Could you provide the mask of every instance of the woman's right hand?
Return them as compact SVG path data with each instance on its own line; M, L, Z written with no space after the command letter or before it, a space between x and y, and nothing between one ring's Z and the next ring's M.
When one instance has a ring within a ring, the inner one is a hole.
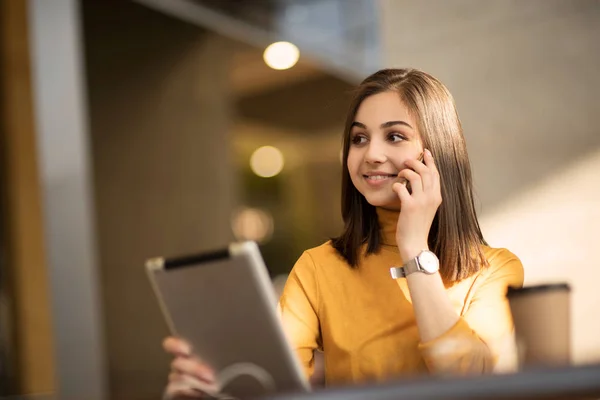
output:
M218 393L218 388L216 383L214 371L199 359L191 354L191 346L185 341L179 338L173 337L167 337L163 342L163 347L166 352L174 356L174 359L171 364L171 371L169 375L169 382L165 392L165 399L172 400L191 398L201 398Z

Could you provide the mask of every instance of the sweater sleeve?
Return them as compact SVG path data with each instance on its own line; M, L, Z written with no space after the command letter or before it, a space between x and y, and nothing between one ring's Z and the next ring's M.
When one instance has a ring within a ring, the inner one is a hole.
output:
M316 278L314 261L308 253L304 252L296 263L289 276L283 290L279 303L278 308L284 329L292 346L297 353L308 379L312 376L314 369L314 350L320 347L320 327L318 315L318 287Z
M429 370L434 373L451 374L484 373L496 370L513 368L516 361L513 332L513 322L506 294L508 286L522 287L524 276L523 266L519 259L507 250L502 250L502 253L490 261L490 265L484 275L476 280L473 294L465 311L454 326L438 338L420 344L419 348Z

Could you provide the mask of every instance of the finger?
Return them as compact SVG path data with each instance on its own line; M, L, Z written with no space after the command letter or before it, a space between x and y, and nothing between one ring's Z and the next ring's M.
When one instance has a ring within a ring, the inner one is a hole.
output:
M192 377L175 372L171 372L168 379L169 383L167 387L165 398L171 398L179 400L183 397L188 398L196 398L203 397L204 391L196 388L203 388L203 385L209 385ZM206 389L212 389L212 387L206 387Z
M411 195L419 194L423 192L423 185L421 176L416 172L410 169L406 168L398 173L398 177L401 178L406 179L410 184L412 191Z
M392 185L392 189L398 196L400 200L401 204L410 199L410 194L406 186L407 182L406 181L404 182L397 182Z
M188 386L186 383L182 382L177 383L168 385L165 391L164 396L164 400L181 400L189 398L202 398L206 397L204 393Z
M195 358L188 358L178 357L172 362L171 366L174 371L185 375L189 375L209 383L213 383L215 379L214 373L212 369Z
M181 373L174 371L169 373L168 380L171 383L175 383L180 381L183 379L183 375Z
M168 376L168 380L169 384L177 384L185 381L187 375L181 373L176 371L171 371Z
M425 164L429 169L433 175L435 179L439 182L439 171L437 168L433 155L429 149L424 150L424 160Z
M175 337L171 336L166 338L163 342L163 349L167 352L173 355L178 356L191 356L191 347L185 340Z
M170 381L165 392L165 398L172 399L180 399L181 396L191 396L192 398L207 397L204 395L214 396L220 392L220 390L217 383L208 383L197 379L192 376L174 373L171 373L169 377Z
M422 162L418 160L411 160L406 160L405 165L406 167L418 173L421 177L422 181L423 189L426 190L432 187L434 181L432 172L428 166Z
M213 396L221 392L216 382L209 383L194 378L190 376L184 376L181 382L186 388L194 390L194 391Z

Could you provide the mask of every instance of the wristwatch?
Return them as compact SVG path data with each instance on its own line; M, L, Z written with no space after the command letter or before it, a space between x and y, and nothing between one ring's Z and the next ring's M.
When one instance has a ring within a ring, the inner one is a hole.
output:
M390 268L390 272L393 279L402 278L416 272L421 272L427 274L435 274L439 269L439 261L436 255L432 252L427 250L423 250L414 258L406 263L401 267L394 267Z

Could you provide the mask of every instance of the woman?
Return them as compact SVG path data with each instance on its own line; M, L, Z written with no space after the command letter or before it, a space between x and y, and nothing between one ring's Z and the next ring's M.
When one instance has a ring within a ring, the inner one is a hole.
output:
M471 171L461 126L452 96L443 84L426 73L411 69L386 69L369 76L359 86L349 111L344 133L342 193L342 211L345 227L342 235L316 248L305 251L291 271L279 303L279 309L283 325L309 377L313 378L315 351L322 349L325 361L325 380L328 385L378 381L421 373L455 374L484 373L509 366L514 360L500 356L512 355L512 321L505 295L508 286L522 286L523 268L519 259L507 250L488 248L479 227L473 200ZM214 377L210 367L191 357L187 344L175 338L168 338L163 345L174 357L167 395L201 396L201 392L215 390Z

